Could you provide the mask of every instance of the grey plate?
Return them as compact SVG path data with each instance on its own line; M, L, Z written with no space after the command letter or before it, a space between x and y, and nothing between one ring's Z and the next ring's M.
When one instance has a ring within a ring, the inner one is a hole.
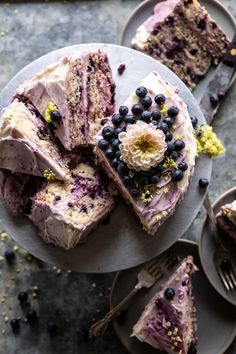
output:
M183 258L188 255L192 255L196 264L200 270L193 278L193 284L196 303L198 327L198 354L223 354L233 340L236 334L236 309L221 298L209 283L202 270L199 259L197 249L197 244L193 242L185 240L180 240L171 247L170 252L174 252ZM163 354L163 351L158 350L144 343L139 342L136 338L130 338L133 326L137 321L141 314L145 306L152 296L160 289L160 285L168 278L169 274L166 274L153 288L141 290L132 301L127 310L127 315L123 318L114 321L114 328L119 338L129 353L136 354ZM113 283L111 298L111 307L119 302L132 288L136 281L136 276L138 272L142 267L140 266L135 268L118 273Z
M131 41L135 34L136 30L152 13L153 7L159 2L164 0L146 0L141 3L133 12L130 16L126 24L122 33L120 43L125 46L130 47L131 45ZM199 2L206 8L209 13L223 29L231 40L236 30L236 24L235 20L230 13L221 3L216 0L200 0ZM214 68L211 68L207 74L201 82L197 86L194 91L194 96L198 99L200 99L211 77L214 72ZM231 84L236 80L236 74L233 79Z
M219 277L213 262L213 256L216 249L216 245L214 241L214 237L212 233L212 228L207 217L204 222L203 226L199 240L199 253L202 265L207 277L216 290L228 301L236 306L236 291L230 292L226 292L226 291ZM236 198L236 188L234 188L229 190L219 197L213 205L214 212L217 213L222 205L233 202ZM222 241L231 254L235 257L236 253L236 245L232 239L227 237L222 237Z
M110 272L132 267L150 259L164 251L183 235L196 216L206 194L200 192L198 186L198 179L204 176L210 179L212 164L211 158L203 155L197 162L193 178L184 201L177 208L175 213L159 230L155 237L148 236L142 229L139 223L123 202L121 203L112 215L110 223L105 226L101 225L89 235L88 241L72 250L66 251L60 248L45 244L37 235L35 229L27 219L20 218L16 219L11 216L1 202L0 207L0 222L9 234L22 246L38 258L46 262L54 264L59 267L84 272ZM84 51L101 49L107 52L108 54L117 88L116 105L120 105L137 86L143 78L153 70L158 71L166 80L180 88L180 95L188 105L190 114L196 115L202 123L206 122L194 98L190 92L174 73L152 58L141 53L128 48L107 44L85 44L65 48L50 53L40 58L27 66L14 77L0 94L0 107L7 105L15 90L20 84L46 66L55 62L60 55L74 52L78 53ZM120 63L126 64L126 70L122 76L117 75L117 69Z

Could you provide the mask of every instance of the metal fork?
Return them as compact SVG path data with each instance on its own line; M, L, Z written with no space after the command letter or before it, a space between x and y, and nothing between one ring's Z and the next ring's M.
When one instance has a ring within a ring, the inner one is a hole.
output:
M109 323L118 315L120 311L134 296L140 289L145 288L151 288L163 275L165 269L175 264L180 259L175 255L169 255L163 254L163 255L147 263L142 270L138 273L137 277L138 281L134 288L131 291L122 301L106 314L104 318L100 320L91 326L89 330L89 334L90 338L94 336L98 336L102 334L106 329Z
M205 198L204 205L206 210L213 227L213 233L217 248L214 254L213 258L216 269L221 280L224 286L227 291L231 291L236 289L236 266L232 257L229 252L225 247L220 240L219 236L219 232L216 223L215 216L210 200L208 192Z

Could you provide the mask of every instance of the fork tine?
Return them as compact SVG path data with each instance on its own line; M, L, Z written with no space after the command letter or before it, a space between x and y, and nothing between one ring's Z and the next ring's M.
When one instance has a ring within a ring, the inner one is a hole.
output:
M227 280L226 280L222 271L219 267L218 269L218 273L223 284L227 291L228 291L230 290Z
M225 278L226 278L230 288L232 291L234 289L234 285L233 285L228 273L227 272L226 270L224 273Z
M236 278L234 274L233 269L230 268L229 271L229 275L234 287L233 287L235 290L236 286Z
M164 258L162 263L160 262L153 265L149 271L153 276L157 276L159 274L157 273L162 273L161 269L160 270L160 266L161 268L166 267L169 267L173 262L172 255L170 255L166 258Z
M150 271L151 268L152 270L152 267L161 263L164 258L164 255L161 255L161 256L152 260L146 264L144 268L148 271Z

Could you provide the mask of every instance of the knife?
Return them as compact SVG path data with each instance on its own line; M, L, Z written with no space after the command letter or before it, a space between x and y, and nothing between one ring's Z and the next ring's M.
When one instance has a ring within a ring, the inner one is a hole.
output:
M236 67L236 32L224 55L222 60L217 67L201 99L199 104L202 111L205 117L207 123L210 124L214 118L215 115L227 92L230 87L231 81L235 73Z

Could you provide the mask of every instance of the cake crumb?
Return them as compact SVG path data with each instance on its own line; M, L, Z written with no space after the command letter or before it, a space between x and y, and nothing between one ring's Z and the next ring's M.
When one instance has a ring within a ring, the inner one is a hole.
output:
M120 64L117 70L119 75L122 75L126 68L126 65L124 64Z
M96 288L96 283L92 283L92 287L95 288Z

